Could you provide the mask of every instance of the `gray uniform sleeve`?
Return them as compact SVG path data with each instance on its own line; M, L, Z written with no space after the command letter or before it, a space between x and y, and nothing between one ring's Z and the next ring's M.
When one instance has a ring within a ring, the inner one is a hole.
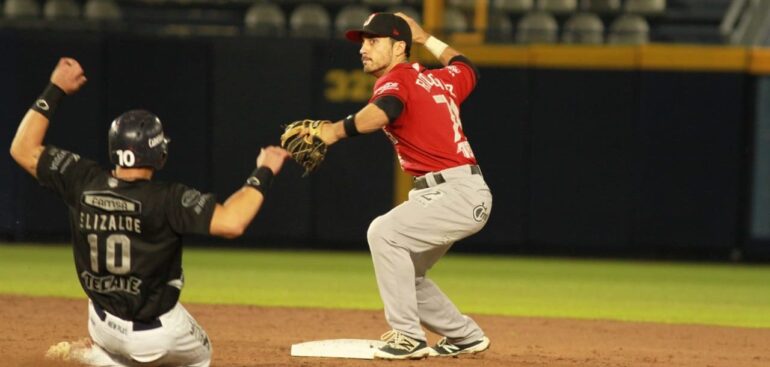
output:
M167 214L169 223L175 232L181 234L195 234L208 235L210 232L210 225L216 203L216 196L210 193L202 193L199 191L181 184L172 184L168 197L167 208Z

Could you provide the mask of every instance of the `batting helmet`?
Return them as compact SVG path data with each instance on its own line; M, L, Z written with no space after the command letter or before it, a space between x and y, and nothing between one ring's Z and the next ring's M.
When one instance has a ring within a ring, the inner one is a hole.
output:
M113 164L123 167L135 168L140 167L160 169L164 166L167 158L169 140L165 137L160 119L151 112L144 110L131 110L119 115L112 123L108 135L110 159Z

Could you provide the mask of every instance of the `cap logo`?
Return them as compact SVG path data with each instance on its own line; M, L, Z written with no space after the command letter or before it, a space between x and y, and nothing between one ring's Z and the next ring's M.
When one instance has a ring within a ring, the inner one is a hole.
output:
M401 35L400 34L396 28L393 28L392 33L395 36Z
M365 21L363 25L364 27L368 25L377 14L378 13L372 13Z

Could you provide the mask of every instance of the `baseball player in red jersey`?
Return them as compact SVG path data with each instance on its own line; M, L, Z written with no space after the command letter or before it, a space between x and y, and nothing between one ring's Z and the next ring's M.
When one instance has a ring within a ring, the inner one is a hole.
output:
M470 145L462 129L459 106L473 90L478 78L478 71L468 59L452 48L427 33L412 19L401 13L374 13L365 21L362 29L346 31L348 40L361 43L360 53L364 71L378 78L368 105L341 121L321 126L320 137L328 146L343 138L383 130L393 144L403 170L416 177L408 200L373 221L368 229L368 238L380 294L384 304L386 318L392 329L381 337L387 344L375 352L375 358L390 359L413 359L431 356L451 356L485 351L491 342L472 319L462 314L457 308L425 274L455 242L481 230L486 223L492 207L492 195L484 180ZM424 45L445 67L432 70L408 61L412 42ZM421 325L443 337L434 347L429 346Z

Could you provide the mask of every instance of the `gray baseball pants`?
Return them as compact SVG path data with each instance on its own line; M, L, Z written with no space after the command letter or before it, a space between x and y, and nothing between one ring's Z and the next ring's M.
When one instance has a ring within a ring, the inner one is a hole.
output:
M434 172L423 176L429 187L410 191L408 200L372 221L367 234L377 281L387 321L392 328L416 339L426 340L426 336L420 325L435 333L447 337L451 343L463 344L480 339L485 335L480 327L470 318L462 314L446 295L426 275L427 271L444 255L455 242L481 230L486 223L492 207L492 195L481 174L472 173L471 166L465 165L439 171L441 177L437 179Z

